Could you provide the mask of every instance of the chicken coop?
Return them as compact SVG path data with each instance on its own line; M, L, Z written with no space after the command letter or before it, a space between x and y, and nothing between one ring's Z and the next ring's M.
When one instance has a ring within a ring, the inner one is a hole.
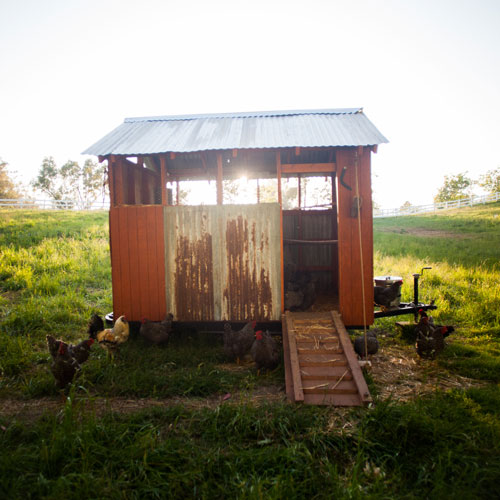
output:
M109 217L114 317L125 314L130 321L162 320L169 311L180 322L279 322L285 309L295 298L294 309L314 311L339 311L346 326L357 326L373 324L373 255L371 177L371 154L376 153L378 144L388 142L359 108L344 109L236 113L130 118L84 152L107 161L110 198Z

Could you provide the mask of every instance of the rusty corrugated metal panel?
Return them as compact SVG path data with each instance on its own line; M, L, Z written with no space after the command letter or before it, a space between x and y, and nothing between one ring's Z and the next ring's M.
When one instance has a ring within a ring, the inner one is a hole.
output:
M171 152L187 152L232 149L252 149L267 148L366 146L388 142L386 138L373 125L360 108L342 109L218 114L220 115L198 115L128 118L122 124L84 152L84 154L101 155L144 155Z
M188 206L164 207L165 222L167 307L179 320L217 321L222 320L243 321L248 319L265 320L279 320L281 313L280 228L279 204L262 204L258 205Z
M214 320L214 292L212 238L215 228L213 219L209 213L208 207L164 207L165 236L165 252L167 309L179 320L204 321Z

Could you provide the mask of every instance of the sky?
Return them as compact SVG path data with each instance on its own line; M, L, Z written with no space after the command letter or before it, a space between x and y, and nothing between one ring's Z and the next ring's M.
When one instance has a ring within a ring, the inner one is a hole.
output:
M374 199L382 208L395 208L409 200L413 205L430 204L446 176L466 172L472 179L500 166L500 1L492 0L162 0L0 0L0 156L24 183L35 178L45 156L52 156L60 166L69 159L82 162L87 158L80 153L124 121L125 117L248 111L362 107L366 115L388 139L372 157Z

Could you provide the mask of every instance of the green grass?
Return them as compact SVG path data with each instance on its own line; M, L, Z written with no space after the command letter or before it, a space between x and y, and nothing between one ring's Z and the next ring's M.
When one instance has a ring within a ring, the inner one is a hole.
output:
M401 275L404 279L403 300L412 299L412 274L428 264L434 268L421 278L421 300L436 299L435 320L458 327L433 368L484 381L480 388L435 393L406 402L380 399L374 374L366 374L376 404L371 408L346 410L275 403L255 404L250 395L261 386L283 384L283 368L260 377L248 365L232 370L226 364L219 339L189 331L177 331L168 346L160 348L145 345L134 333L112 363L101 348L95 346L62 411L31 419L14 419L0 414L0 498L350 498L494 498L500 496L500 244L500 204L423 216L375 220L375 274ZM112 311L107 212L90 213L1 210L0 217L0 399L37 400L58 397L50 371L45 342L47 332L75 341L84 337L90 313ZM210 407L167 405L132 413L97 412L88 409L88 402L102 398L184 398L215 401ZM376 323L395 334L394 319L385 318ZM401 338L391 336L381 339L382 346L406 342ZM226 392L234 395L227 403L216 404Z
M0 478L0 491L9 498L49 497L54 498L333 498L493 498L499 495L498 471L500 467L500 421L496 410L500 402L500 390L491 388L487 390L455 391L401 405L391 402L380 403L371 411L354 410L359 421L356 431L348 433L330 425L332 409L282 404L255 406L247 403L219 406L214 409L193 410L178 406L148 410L131 415L107 414L100 418L91 413L83 417L77 402L70 399L60 415L48 415L29 427L12 421L0 435L0 465L3 472Z

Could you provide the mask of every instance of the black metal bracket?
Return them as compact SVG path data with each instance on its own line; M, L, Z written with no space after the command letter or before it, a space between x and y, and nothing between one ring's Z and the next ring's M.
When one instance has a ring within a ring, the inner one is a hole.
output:
M346 171L347 173L347 168L345 165L343 168L340 176L339 179L340 184L350 191L352 191L352 189L349 185L344 182L344 178Z
M437 306L433 304L422 304L420 303L416 305L412 302L410 303L400 303L398 308L388 310L384 311L375 311L374 314L375 319L385 317L390 317L408 314L418 315L418 311L422 309L424 311L437 309Z

